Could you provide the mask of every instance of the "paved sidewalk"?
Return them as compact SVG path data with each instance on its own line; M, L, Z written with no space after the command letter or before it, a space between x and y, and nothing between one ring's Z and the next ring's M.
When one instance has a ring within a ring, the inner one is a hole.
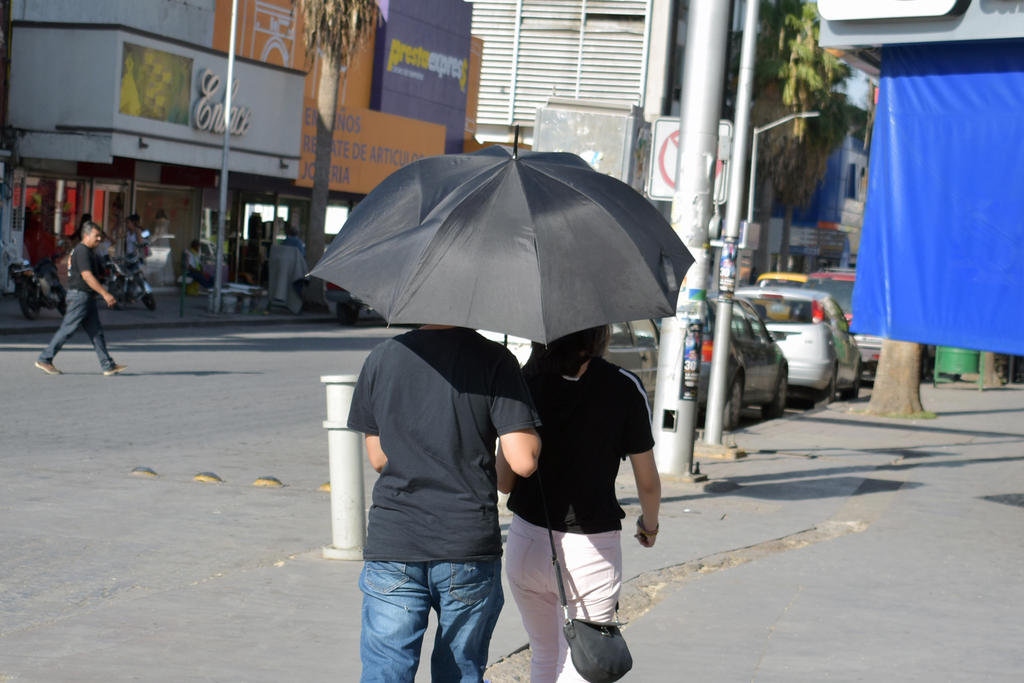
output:
M206 326L234 326L331 322L337 324L336 318L332 313L303 311L295 315L280 306L273 306L270 311L266 312L266 297L248 312L222 313L216 314L209 312L208 294L181 297L180 291L175 288L157 288L155 292L157 304L155 310L150 311L140 302L130 304L122 309L111 310L100 301L100 314L105 330L153 328L172 328ZM26 319L21 312L17 299L11 294L0 296L0 335L53 332L58 329L62 317L56 309L41 309L35 321Z
M1024 387L1017 385L979 392L972 385L922 386L922 400L938 419L918 421L867 417L856 412L864 403L840 404L789 419L761 423L737 434L737 441L751 453L749 460L703 464L712 481L701 494L671 491L659 539L682 564L635 582L657 596L654 605L625 631L637 662L638 680L751 681L1016 681L1024 666L1024 544ZM626 565L645 572L640 549L629 546Z

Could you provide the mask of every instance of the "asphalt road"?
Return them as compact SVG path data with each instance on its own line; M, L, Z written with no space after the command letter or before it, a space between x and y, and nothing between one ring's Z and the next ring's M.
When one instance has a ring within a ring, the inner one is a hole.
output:
M0 371L4 375L5 406L2 417L6 442L20 444L20 455L97 474L108 468L118 472L125 467L150 466L165 474L194 474L194 469L215 470L224 478L237 480L257 473L284 475L296 485L318 485L323 472L312 472L307 465L323 461L327 442L321 424L326 409L320 375L357 373L369 349L394 332L380 327L344 329L322 324L314 326L281 326L233 330L224 328L189 328L183 331L108 330L108 348L115 359L129 368L118 377L103 377L94 353L81 333L54 360L64 375L47 377L31 365L49 335L24 335L0 339Z
M330 498L316 489L328 480L325 394L320 375L357 373L368 350L393 332L377 326L343 330L324 325L260 328L249 331L191 328L186 331L108 331L109 352L129 370L116 377L102 377L97 359L83 334L57 356L55 363L65 374L47 377L32 365L48 334L0 338L0 365L4 397L0 421L0 537L5 550L0 561L0 594L13 590L15 598L0 608L0 634L43 623L120 592L163 590L220 573L311 550L311 539L330 543ZM253 480L273 475L287 486L277 491L252 487ZM201 485L191 479L200 472L213 472L225 481L220 485ZM135 467L148 467L160 476L157 482L130 474ZM210 539L211 519L221 520L225 533ZM148 485L146 509L140 511L138 487Z

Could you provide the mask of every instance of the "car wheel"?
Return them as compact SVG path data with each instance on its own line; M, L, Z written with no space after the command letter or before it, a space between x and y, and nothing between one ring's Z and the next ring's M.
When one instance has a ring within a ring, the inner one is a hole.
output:
M844 400L854 400L858 398L862 379L861 378L861 364L858 362L852 386L842 391L841 395Z
M743 396L743 375L737 374L732 383L723 410L723 429L727 431L735 430L739 425Z
M772 399L769 403L762 405L762 417L766 420L775 419L781 417L784 413L786 402L788 385L787 370L784 366L780 371L776 384L775 391Z
M354 325L358 318L358 306L351 304L343 304L339 303L337 306L337 316L339 324L345 326L349 326Z
M822 400L826 403L830 403L834 401L836 396L837 382L838 367L834 365L828 386L824 389L822 391L818 399L820 401Z

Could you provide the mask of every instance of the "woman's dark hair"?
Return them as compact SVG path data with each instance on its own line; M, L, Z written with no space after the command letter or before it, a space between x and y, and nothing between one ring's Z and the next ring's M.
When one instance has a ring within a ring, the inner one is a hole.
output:
M555 374L569 376L575 376L584 362L591 358L601 356L606 349L609 338L609 327L605 325L579 331L559 338L546 345L533 343L531 356L523 371L528 374Z

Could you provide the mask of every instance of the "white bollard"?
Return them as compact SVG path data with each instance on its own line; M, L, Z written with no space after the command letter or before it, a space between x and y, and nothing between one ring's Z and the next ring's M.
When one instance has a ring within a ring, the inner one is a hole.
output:
M329 464L332 529L332 545L323 547L322 552L323 559L361 560L365 537L365 506L363 469L364 449L363 434L347 428L347 419L358 375L321 376L321 382L326 385L327 419L323 423L323 427L328 430L329 450Z

